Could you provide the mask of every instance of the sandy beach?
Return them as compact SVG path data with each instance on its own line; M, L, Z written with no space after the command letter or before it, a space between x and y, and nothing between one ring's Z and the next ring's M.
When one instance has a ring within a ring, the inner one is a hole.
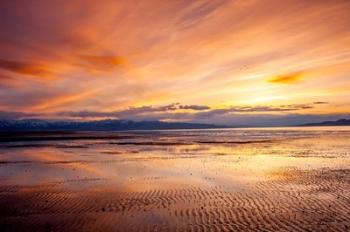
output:
M23 133L0 135L0 231L350 231L350 129L330 128L278 128L270 129L203 130L149 132L120 132L48 133Z

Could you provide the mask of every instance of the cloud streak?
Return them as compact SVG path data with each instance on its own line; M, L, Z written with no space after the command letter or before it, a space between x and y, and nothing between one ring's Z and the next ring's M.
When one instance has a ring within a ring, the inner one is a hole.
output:
M35 76L42 77L52 76L53 72L48 66L41 64L34 63L21 61L16 61L10 60L0 59L0 68L9 71L14 72L20 74Z
M105 71L103 72L110 71L115 68L120 66L124 63L124 59L120 57L116 56L106 56L86 55L78 55L77 57L79 61L77 65L82 66L88 70Z
M4 111L0 111L0 119L11 120L13 120L25 118L40 117L40 115L39 114L35 114L22 112L12 112Z
M286 84L291 84L295 83L300 82L303 76L303 72L295 72L293 73L286 74L282 75L279 75L270 79L269 78L269 82L273 83Z
M59 115L67 117L78 118L90 118L88 119L97 118L109 118L124 119L145 120L149 119L160 120L171 120L186 121L190 119L210 119L219 116L228 116L236 114L240 114L263 113L281 113L296 112L302 110L312 109L314 108L313 104L302 104L282 105L277 107L273 106L257 106L253 107L249 106L233 106L225 108L215 109L208 106L198 105L183 105L179 103L174 103L163 106L149 106L135 107L123 110L110 112L84 111L60 112Z

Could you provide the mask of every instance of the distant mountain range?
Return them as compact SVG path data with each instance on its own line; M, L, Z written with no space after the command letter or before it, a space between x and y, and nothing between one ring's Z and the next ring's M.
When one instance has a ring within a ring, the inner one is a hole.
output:
M132 130L154 130L177 129L204 129L225 128L229 128L229 126L210 124L193 123L175 122L149 121L114 120L86 121L87 122L67 121L49 121L36 119L10 120L0 119L0 131L109 131ZM350 126L350 119L342 119L335 121L327 121L315 123L310 123L299 125L300 126Z
M67 130L74 131L97 131L132 130L151 130L174 129L200 129L221 128L226 127L212 124L189 123L177 122L146 121L113 120L88 121L86 122L64 121L49 121L33 119L27 119L25 120L0 120L0 131L53 131L58 130L63 131Z
M336 121L327 121L316 123L311 123L299 125L302 126L350 126L350 119L340 119Z

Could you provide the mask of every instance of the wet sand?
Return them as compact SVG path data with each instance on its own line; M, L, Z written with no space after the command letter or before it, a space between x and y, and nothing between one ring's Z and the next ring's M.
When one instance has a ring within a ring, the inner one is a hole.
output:
M220 131L214 130L200 131L113 133L74 133L70 134L50 133L18 134L4 137L0 145L0 231L350 231L350 130L336 128L318 129L295 129L245 130Z

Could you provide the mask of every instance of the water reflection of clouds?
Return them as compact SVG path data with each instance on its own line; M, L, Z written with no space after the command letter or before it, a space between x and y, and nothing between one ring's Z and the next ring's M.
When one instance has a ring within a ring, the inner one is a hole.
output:
M350 137L343 133L329 135L325 134L321 137L290 139L266 143L222 144L162 145L120 145L97 141L95 145L94 141L77 141L70 143L50 143L54 146L20 147L8 149L2 147L0 155L2 163L0 167L0 178L10 184L33 184L78 179L106 179L108 184L104 183L104 188L134 189L151 188L158 185L166 186L196 183L200 185L221 184L233 186L242 183L254 183L271 177L270 173L276 170L282 170L292 167L300 169L317 169L325 167L349 165L349 147ZM79 145L85 145L89 142L89 149ZM91 183L91 186L98 186L100 183ZM172 141L171 137L167 137L167 141ZM335 156L330 163L329 158ZM145 141L142 136L140 141ZM172 137L177 141L176 136Z

